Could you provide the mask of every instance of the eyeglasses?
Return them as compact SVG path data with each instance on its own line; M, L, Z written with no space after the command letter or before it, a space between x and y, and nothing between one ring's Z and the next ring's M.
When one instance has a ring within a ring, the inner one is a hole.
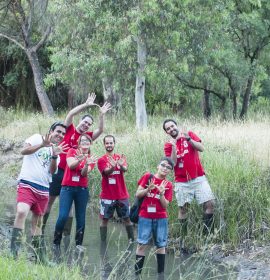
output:
M91 143L91 140L87 139L82 139L81 138L80 143Z
M168 170L172 170L172 167L163 163L161 163L160 166L162 166L162 167L167 169Z

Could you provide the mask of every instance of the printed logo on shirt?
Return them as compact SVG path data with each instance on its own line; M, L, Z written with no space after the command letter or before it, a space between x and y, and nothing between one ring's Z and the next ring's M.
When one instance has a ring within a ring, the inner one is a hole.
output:
M120 173L120 171L116 171L118 170L114 171L113 171L112 175L119 175Z
M38 155L39 158L41 162L43 167L45 168L49 166L50 164L51 158L51 154L47 148L43 148L39 150L37 155Z

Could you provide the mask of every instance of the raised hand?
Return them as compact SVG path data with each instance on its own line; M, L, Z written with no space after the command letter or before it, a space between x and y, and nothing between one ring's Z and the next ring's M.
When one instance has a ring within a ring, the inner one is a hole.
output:
M87 165L96 163L98 159L98 156L94 155L89 156L91 157L87 157L86 162Z
M163 195L164 195L165 191L166 190L169 188L166 188L167 182L166 180L163 180L161 184L158 186L155 187L158 189L160 194Z
M152 178L149 183L149 184L145 186L147 186L148 192L152 190L157 187L154 183L154 178Z
M100 113L103 114L104 114L112 108L110 103L109 102L105 102L101 108L100 106Z
M123 153L120 158L119 158L117 162L119 166L125 166L126 168L127 164L126 157Z
M75 156L75 158L80 162L86 158L86 156L79 151L78 149Z
M117 163L116 159L115 161L111 156L109 157L108 158L108 159L110 167L115 167Z
M66 142L63 142L58 145L53 145L52 147L53 151L53 155L56 156L57 156L62 153L65 154L66 154L69 147L69 145L67 144L64 143Z
M96 97L96 94L95 93L91 93L91 95L89 92L88 97L85 103L87 106L90 106L94 105L94 101Z
M50 134L46 134L44 138L44 136L42 136L42 147L48 147L52 146L51 139L51 135Z

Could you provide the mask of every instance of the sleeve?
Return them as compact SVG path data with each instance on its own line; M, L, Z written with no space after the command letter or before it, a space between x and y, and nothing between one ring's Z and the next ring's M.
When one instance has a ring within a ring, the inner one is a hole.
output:
M141 178L140 178L138 182L138 186L142 186L142 187L146 188L146 184L147 185L150 174L150 172L145 173Z
M66 158L74 157L76 154L76 150L72 148L68 150Z
M190 131L188 133L192 140L196 141L197 142L201 142L201 140L194 132Z
M168 188L165 192L164 196L165 196L166 199L170 202L172 201L173 197L173 187L171 182L168 182L166 187Z
M93 131L89 131L91 132L87 132L87 135L91 137L92 140L93 136Z
M74 133L75 132L75 128L73 124L69 125L66 129L66 133L62 142L66 142L64 143L69 144L69 141L71 137Z
M164 146L164 153L166 157L171 157L172 149L172 145L170 143L166 142Z
M98 168L99 170L101 174L102 174L107 165L107 164L103 157L102 157L98 159L98 164L97 162Z
M42 143L42 136L39 134L35 134L31 136L25 140L25 144L30 144L32 146L37 145L41 143Z

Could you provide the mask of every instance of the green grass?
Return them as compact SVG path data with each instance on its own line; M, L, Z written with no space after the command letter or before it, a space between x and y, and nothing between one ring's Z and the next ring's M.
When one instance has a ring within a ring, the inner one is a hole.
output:
M269 185L269 174L268 169L270 157L270 132L267 119L258 121L247 120L246 122L221 122L213 119L210 123L193 119L188 121L171 115L185 126L199 135L202 139L206 149L201 156L210 184L216 196L216 206L215 221L217 229L214 238L214 242L228 244L234 248L246 239L255 239L266 241L270 239L269 233L265 228L270 227L269 203L270 198ZM123 153L127 156L129 167L126 177L126 181L132 201L137 187L137 180L147 171L155 172L158 161L163 155L163 145L167 137L162 129L163 117L154 116L149 118L149 128L144 131L136 131L134 118L128 113L123 116L119 115L106 116L104 134L92 145L92 152L99 156L104 154L102 139L106 133L116 135L116 152ZM50 124L59 119L64 119L64 114L51 118L46 118L39 114L32 114L21 112L0 110L2 120L1 124L0 137L14 141L21 141L35 132L46 133ZM201 248L205 243L205 239L201 235L201 225L202 209L196 204L192 204L190 209L189 222L189 230L190 242ZM177 206L174 200L169 209L171 235L177 236L178 232L177 219ZM91 174L90 185L93 198L97 199L100 191L100 175L97 169ZM13 174L16 170L15 166L10 166L10 171L4 173ZM94 112L95 123L94 130L97 125L97 112Z

